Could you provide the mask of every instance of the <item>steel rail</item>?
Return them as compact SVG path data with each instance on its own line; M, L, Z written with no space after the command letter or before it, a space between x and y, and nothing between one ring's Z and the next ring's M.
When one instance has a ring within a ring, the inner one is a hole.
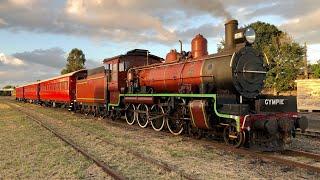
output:
M74 149L79 152L88 159L94 162L97 166L101 167L102 170L113 178L117 180L121 180L128 179L126 178L118 172L111 168L110 166L96 158L96 157L85 150L78 145L70 139L67 138L60 133L55 130L47 125L48 124L44 123L31 115L20 108L16 106L18 110L26 115L27 117L28 118L32 120L53 134L61 140L70 146Z
M320 138L320 131L306 130L304 130L306 131L302 133L299 129L297 132L296 130L296 134L302 136L314 138Z
M218 149L232 153L236 153L248 157L260 159L264 161L271 162L284 165L290 167L303 169L315 172L320 173L320 167L318 167L303 163L285 159L283 158L274 156L267 153L251 151L251 150L243 148L235 148L231 146L228 146L222 143L205 140L197 140L192 138L186 137L186 138L192 142L195 142L200 143L205 146L209 146L213 148L218 148ZM147 131L151 133L153 133L153 129L151 132L151 129L140 128L136 126L125 126L125 123L121 123L112 121L106 121L107 123L111 125L115 125L119 127L123 127L128 128L132 130L138 130ZM171 135L170 133L164 132L157 133L157 135L163 135L161 136ZM316 155L311 155L311 153L309 153L308 157L316 157ZM303 153L307 156L307 152Z
M299 168L312 171L315 172L320 173L320 167L318 167L286 159L272 155L266 153L253 151L243 148L235 148L231 146L228 146L222 143L205 140L196 140L192 138L186 137L186 138L192 142L196 142L208 147L209 146L213 148L217 148L224 151L240 154L240 155L258 159L269 162L273 162L276 163L295 168ZM124 127L128 128L132 130L140 130L151 133L151 129L140 128L135 126L125 126L125 123L121 123L112 121L106 121L108 124L115 125L119 127ZM162 136L166 136L170 133L164 132L157 133L157 134Z
M140 159L144 161L155 165L159 167L168 172L174 172L180 175L182 178L190 180L194 180L197 178L192 177L189 175L183 172L176 170L176 167L171 165L167 163L156 159L151 157L146 156L139 152L132 149L128 148L121 144L116 143L105 139L103 138L98 137L98 139L107 144L113 145L113 146L117 147L117 146L122 148L123 149L127 152ZM35 120L38 123L42 123L32 117L28 115L28 113L23 110L19 109L21 111L31 118ZM92 133L88 132L87 133L92 135ZM24 110L24 107L20 107L23 108ZM50 131L52 130L47 129ZM53 132L52 132L52 133L56 134ZM48 115L43 115L46 116ZM51 127L50 129L52 129ZM89 159L91 159L90 157Z
M299 156L309 158L315 160L320 161L320 154L317 154L309 152L294 150L287 150L281 153L283 154L293 156Z

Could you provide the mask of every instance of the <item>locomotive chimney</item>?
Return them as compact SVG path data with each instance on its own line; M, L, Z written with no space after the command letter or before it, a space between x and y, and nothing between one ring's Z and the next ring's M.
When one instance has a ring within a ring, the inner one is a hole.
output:
M236 20L232 20L228 21L225 25L225 49L230 49L235 48L235 36L234 38L235 33L238 28L238 21Z

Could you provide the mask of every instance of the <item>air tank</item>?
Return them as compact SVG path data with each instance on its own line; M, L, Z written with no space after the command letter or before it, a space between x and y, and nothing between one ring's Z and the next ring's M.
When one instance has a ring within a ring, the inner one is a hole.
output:
M207 39L205 38L200 34L198 34L198 36L197 34L193 40L192 39L191 46L191 50L192 56L193 58L197 58L202 57L208 55L207 46Z

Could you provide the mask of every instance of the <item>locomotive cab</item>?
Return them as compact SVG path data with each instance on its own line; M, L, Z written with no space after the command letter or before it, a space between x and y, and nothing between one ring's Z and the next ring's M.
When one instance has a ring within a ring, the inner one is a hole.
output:
M139 49L136 49L129 51L125 54L106 59L103 62L106 68L110 75L109 74L108 83L108 91L110 98L110 102L108 102L112 104L116 104L120 101L119 96L121 92L125 92L127 87L127 74L128 70L135 67L138 67L145 66L163 62L163 59L157 56L151 54L150 55L148 50Z

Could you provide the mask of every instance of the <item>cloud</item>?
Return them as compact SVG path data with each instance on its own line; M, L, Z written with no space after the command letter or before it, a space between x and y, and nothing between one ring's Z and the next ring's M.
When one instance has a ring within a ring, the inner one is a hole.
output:
M298 0L286 1L262 0L245 0L241 1L233 0L203 0L199 1L187 0L164 0L160 1L138 0L91 0L93 1L79 0L53 1L47 0L10 0L0 2L0 28L6 28L12 31L28 31L57 34L64 34L76 36L87 37L97 40L103 41L144 43L147 42L156 42L164 44L170 44L182 37L188 32L205 27L209 23L213 24L212 19L204 23L200 21L204 15L208 15L218 21L223 31L223 24L225 20L234 17L240 18L241 23L260 16L273 15L289 19L302 17L309 13L319 9L320 1L308 0L302 1ZM212 36L217 34L215 33L209 35ZM190 18L195 19L190 22Z
M26 64L20 59L9 55L7 55L3 54L5 53L0 53L0 66L1 64L4 65L17 66L21 66Z
M25 7L32 5L35 1L36 3L36 0L9 0L9 2L15 5Z
M20 59L24 60L23 61L22 63L29 64L29 65L36 64L50 67L51 68L61 69L65 66L67 62L66 61L68 55L63 49L56 47L52 47L54 48L46 49L36 49L36 50L17 53L15 53L11 56ZM101 65L101 62L96 61L91 59L87 59L85 66L88 68L93 68Z
M209 14L223 18L231 16L224 8L222 3L215 1L205 0L205 2L197 3L187 0L177 0L173 1L169 0L158 1L140 0L124 0L120 1L116 0L97 0L93 1L77 0L57 1L41 0L14 0L6 2L0 2L0 16L6 24L1 27L14 31L30 31L43 33L64 34L76 36L87 37L103 41L145 43L143 42L157 42L165 44L169 44L176 41L180 35L180 31L176 31L169 28L170 24L176 26L181 20L181 18L187 18L191 14L196 17L205 14ZM188 30L191 24L183 27L183 31Z
M221 0L202 0L198 1L190 0L180 0L180 1L182 5L187 7L190 9L199 10L199 11L208 13L212 15L213 16L222 17L226 20L230 20L232 17L232 16L220 1Z
M319 43L320 41L320 35L319 37L320 31L320 21L316 20L320 15L320 9L313 11L303 16L296 18L288 20L288 21L280 26L280 28L285 30L289 32L294 38L300 42L304 42L307 41L312 44L315 43Z
M20 59L23 59L26 63L31 64L38 64L51 67L54 68L58 68L60 69L65 66L66 62L66 58L64 57L65 53L61 48L52 48L48 49L37 49L30 52L26 52L16 53L12 55Z
M17 85L25 84L27 83L45 79L60 75L61 69L65 66L66 62L66 52L59 48L54 47L49 49L36 49L36 50L17 53L10 55L5 55L4 53L0 53L0 87L10 84ZM97 67L102 66L101 61L96 61L91 59L87 59L85 66L88 68L93 68Z
M36 80L49 78L54 76L59 75L59 70L55 68L50 67L39 64L28 64L24 63L27 65L23 66L16 66L6 65L4 64L0 66L0 87L2 87L6 85L18 85L25 84L27 83L36 81Z
M320 1L309 0L305 0L301 1L301 0L281 1L267 0L262 3L260 7L257 8L250 14L248 16L277 15L286 18L294 18L298 17L303 16L308 13L316 10L319 9L320 3Z
M132 43L137 45L146 44L161 44L167 46L171 46L180 39L189 41L195 35L199 33L203 34L208 38L215 38L223 36L224 29L224 22L228 19L233 18L237 18L240 24L250 23L260 18L272 16L282 21L276 25L281 25L280 28L285 30L300 42L306 41L309 43L319 43L318 29L319 23L316 21L319 14L320 1L308 0L294 0L290 1L272 0L202 0L198 1L194 0L163 0L159 1L141 0L63 0L56 1L48 0L8 0L0 2L0 29L4 29L15 32L26 31L41 33L59 34L89 38L96 42L120 43L127 44ZM56 61L50 65L57 67Z
M102 66L103 66L102 61L103 60L99 61L96 61L91 59L87 59L85 65L86 68L89 69L96 68Z
M68 0L67 3L65 12L68 20L81 24L80 33L84 31L89 32L93 30L95 33L102 35L109 35L110 37L114 37L114 40L123 40L128 37L136 35L139 38L136 40L143 39L148 39L148 36L153 35L155 40L164 41L168 41L172 39L175 35L171 32L166 29L160 19L145 12L137 9L131 9L130 7L132 4L128 1L117 1L113 0L109 1L95 1L73 0Z
M0 18L0 27L3 26L7 25L7 22L4 20Z

